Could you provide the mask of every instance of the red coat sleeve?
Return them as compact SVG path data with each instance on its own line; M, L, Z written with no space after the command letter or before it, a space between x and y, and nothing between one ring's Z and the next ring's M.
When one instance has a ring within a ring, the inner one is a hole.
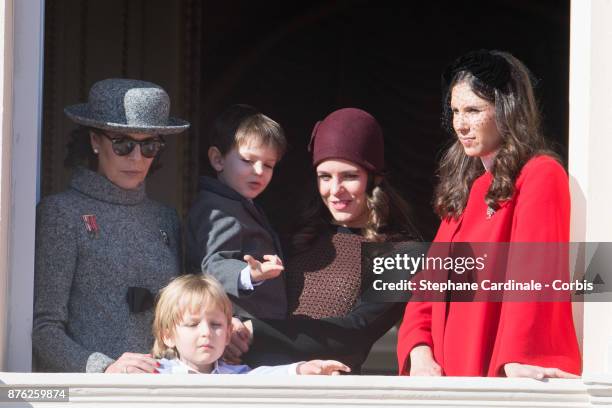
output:
M581 374L581 361L572 317L571 302L505 302L502 308L496 343L488 373L489 377L503 375L503 368L506 363L514 362L549 367L556 367L575 374ZM529 162L524 168L517 182L516 203L510 242L567 242L569 238L570 203L568 180L567 176L561 165L549 157L541 156Z
M408 375L410 370L409 361L409 353L416 345L423 344L429 345L433 351L433 341L431 333L432 313L432 302L408 302L405 311L402 323L398 332L397 355L398 359L399 375Z
M410 353L414 347L422 343L431 347L432 354L435 355L433 335L432 334L432 311L434 308L433 302L408 301L402 322L398 332L397 341L397 363L399 370L399 375L410 375ZM448 241L452 230L453 232L457 225L449 220L443 220L438 229L434 242L443 242Z
M421 301L409 301L406 306L402 323L398 331L397 354L398 361L399 375L409 375L410 367L409 355L412 349L416 346L422 344L430 346L434 354L434 343L432 333L432 317L433 303ZM448 239L449 231L456 227L450 225L448 220L442 222L433 241L444 241Z

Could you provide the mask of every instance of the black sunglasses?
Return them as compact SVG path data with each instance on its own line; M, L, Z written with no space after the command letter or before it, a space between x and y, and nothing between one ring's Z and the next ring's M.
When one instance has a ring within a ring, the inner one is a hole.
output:
M140 150L143 157L150 158L154 158L165 146L165 140L160 136L150 138L140 141L136 140L125 134L117 134L116 136L112 136L102 131L96 130L96 133L103 135L111 141L113 152L119 156L125 156L131 153L134 149L136 145L140 145Z

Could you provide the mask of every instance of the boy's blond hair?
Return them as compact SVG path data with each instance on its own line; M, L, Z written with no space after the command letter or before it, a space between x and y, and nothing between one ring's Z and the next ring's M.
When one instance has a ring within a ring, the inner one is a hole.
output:
M164 337L174 336L174 327L182 322L183 314L188 310L192 313L199 313L200 308L216 308L222 310L228 321L229 330L231 330L232 308L231 302L220 283L213 277L207 274L199 275L185 275L175 278L164 288L160 291L155 309L153 328L154 344L152 353L155 358L174 358L179 357L176 349L167 347L164 342Z

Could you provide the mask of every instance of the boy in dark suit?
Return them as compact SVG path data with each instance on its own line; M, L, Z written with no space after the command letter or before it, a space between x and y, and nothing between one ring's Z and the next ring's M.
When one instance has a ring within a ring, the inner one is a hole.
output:
M280 243L263 212L253 201L269 185L274 167L286 150L286 142L283 131L279 124L248 105L234 105L219 116L213 126L210 136L209 162L217 174L216 178L202 177L200 181L199 194L188 215L186 229L187 258L191 272L207 272L219 280L232 300L239 315L262 318L285 319L287 308Z

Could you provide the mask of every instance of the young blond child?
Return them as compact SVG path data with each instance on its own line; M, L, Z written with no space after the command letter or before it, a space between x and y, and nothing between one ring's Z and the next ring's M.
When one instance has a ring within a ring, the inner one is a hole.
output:
M240 374L298 375L318 374L323 375L338 375L341 371L349 372L350 368L339 362L331 360L315 360L280 366L261 367L251 370L247 365L230 365L220 359L231 338L232 305L221 285L211 275L198 275L184 275L176 278L160 292L155 311L153 330L155 341L152 353L159 363L158 372L163 373Z
M281 126L249 105L234 105L221 114L215 121L210 134L209 162L216 173L216 178L203 176L200 180L199 193L187 217L186 226L186 242L187 262L192 273L209 273L221 283L234 304L237 314L262 318L285 319L287 312L287 305L284 282L281 248L278 238L263 212L253 201L269 184L276 164L285 152L287 144Z

